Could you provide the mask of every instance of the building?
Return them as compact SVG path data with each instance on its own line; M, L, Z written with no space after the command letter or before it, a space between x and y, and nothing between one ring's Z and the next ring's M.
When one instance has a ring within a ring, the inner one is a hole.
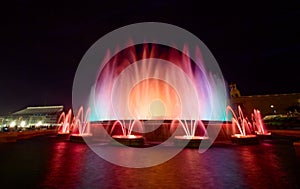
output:
M288 94L280 94L258 95L247 96L235 95L231 95L231 97L229 101L230 106L234 108L235 110L239 105L242 109L244 114L248 116L250 116L253 111L253 109L257 109L261 111L262 116L271 115L275 115L286 114L290 113L295 112L300 108L300 93L292 93ZM235 94L236 93L232 90L238 91L236 87L236 86L231 89L231 94Z
M240 97L241 96L240 92L237 88L236 84L234 83L233 83L229 85L230 89L230 97L232 98L236 97Z
M14 129L23 129L37 127L47 127L56 126L57 124L58 119L60 115L63 111L64 106L38 106L34 107L28 107L24 109L20 110L9 115L0 117L0 127L8 127Z

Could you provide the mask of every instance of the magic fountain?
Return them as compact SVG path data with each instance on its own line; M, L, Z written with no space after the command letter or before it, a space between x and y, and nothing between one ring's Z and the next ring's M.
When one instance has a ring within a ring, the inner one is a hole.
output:
M114 144L119 143L130 146L143 145L145 137L144 131L148 129L144 121L155 120L159 121L157 127L162 126L163 120L170 120L169 131L174 140L174 144L179 146L182 144L195 147L203 141L210 143L209 122L217 121L221 122L227 120L229 111L233 115L231 125L234 130L237 129L238 133L231 134L231 139L234 143L249 144L258 144L257 136L263 136L271 134L265 129L259 110L254 110L251 121L244 115L240 106L238 106L237 115L229 105L226 109L227 94L225 84L220 71L217 67L211 67L206 64L199 47L195 47L193 52L189 50L188 46L184 45L182 52L173 47L150 43L144 43L142 44L129 46L111 57L111 52L108 50L106 56L93 84L89 96L87 106L91 108L87 110L87 114L84 119L82 106L73 122L73 137L91 136L90 127L90 122L105 122L112 123L107 130ZM181 135L174 131L179 130L183 131ZM204 120L209 123L205 126L202 121ZM190 58L190 54L194 54L194 59ZM120 132L116 134L117 128Z
M213 121L218 120L224 121L226 116L225 113L227 96L223 78L220 73L212 73L220 71L217 67L207 66L204 62L203 55L198 47L193 48L196 59L190 59L190 51L187 45L185 45L182 52L173 47L169 47L157 44L147 43L143 44L130 46L120 51L111 58L106 58L94 84L92 87L88 104L91 109L91 117L90 121L115 121L113 125L113 130L117 127L123 128L126 127L130 129L138 120L178 120L180 127L187 131L187 121L182 120L190 120L188 124L191 124L194 129L198 126L202 128L201 120ZM182 137L176 135L176 139L187 140L203 140L208 138L208 133L204 136L192 136L195 131L191 131L192 133L183 134ZM123 134L112 137L115 139L136 139L135 134ZM128 123L124 123L118 120L127 120ZM110 56L109 50L106 57ZM136 120L129 123L128 120Z

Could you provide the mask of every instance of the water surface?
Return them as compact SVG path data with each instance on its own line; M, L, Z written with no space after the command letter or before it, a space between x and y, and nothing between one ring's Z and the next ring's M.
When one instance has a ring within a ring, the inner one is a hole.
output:
M198 153L198 149L186 149L170 160L160 165L148 168L137 169L121 167L110 163L100 158L84 144L74 143L57 138L54 136L43 136L11 143L0 144L0 149L1 153L0 160L0 184L1 188L118 188L286 188L300 188L300 158L295 155L295 151L290 143L271 141L265 142L255 146L238 146L229 144L223 145L215 145L203 154ZM120 149L120 153L126 153L126 150L119 147L115 147Z

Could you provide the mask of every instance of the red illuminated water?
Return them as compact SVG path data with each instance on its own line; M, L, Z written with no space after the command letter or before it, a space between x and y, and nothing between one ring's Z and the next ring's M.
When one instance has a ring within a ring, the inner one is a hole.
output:
M143 125L141 121L137 120L131 120L127 121L123 120L124 121L116 120L113 124L110 133L112 136L116 130L118 125L120 129L121 127L122 135L125 136L129 136L133 135L132 132L134 128L136 128L135 131L140 131L138 132L143 133Z
M72 128L72 110L70 109L67 113L67 114L64 112L62 112L58 120L58 124L61 124L58 127L58 133L61 134L66 134L70 133L70 132Z
M90 130L90 123L89 119L90 109L89 107L84 114L84 111L83 106L81 106L78 111L77 114L74 118L72 123L73 125L72 132L73 134L86 135L91 135Z
M254 134L256 133L258 135L271 135L270 131L269 133L264 123L259 110L255 109L254 109L252 114L251 115L251 120L248 119L244 114L240 106L238 106L238 109L236 114L232 107L228 106L227 105L227 109L226 114L231 113L232 115L232 126L233 132L235 132L235 129L238 128L239 133L232 133L233 134L237 136L242 137L248 135Z
M184 131L181 136L185 136L183 138L189 139L190 138L196 139L198 137L208 137L206 129L202 121L200 120L188 120L190 121L184 120L172 120L170 128L170 132L173 133L175 129L177 129L178 126ZM197 134L196 132L197 130Z
M256 133L262 135L271 135L270 131L269 133L263 121L260 111L256 109L254 109L252 115L251 113L253 122L253 128L254 128Z
M227 106L226 114L228 115L229 111L232 115L232 126L233 130L238 127L239 135L244 136L248 134L251 134L252 125L248 118L244 116L243 112L240 106L238 106L237 115L235 112L232 108L233 107ZM232 133L235 134L237 133Z

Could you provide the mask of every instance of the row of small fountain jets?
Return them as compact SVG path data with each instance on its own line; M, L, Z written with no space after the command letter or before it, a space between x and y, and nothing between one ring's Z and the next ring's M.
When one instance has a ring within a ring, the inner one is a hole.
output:
M225 109L227 118L230 112L232 116L231 121L231 127L233 132L232 136L241 137L245 137L255 135L270 135L271 133L267 131L267 130L264 124L259 110L254 109L250 119L244 115L242 110L240 106L238 106L236 114L232 107L229 106ZM86 111L84 116L83 107L80 107L75 117L72 114L71 108L67 113L63 112L60 116L58 120L59 127L58 128L58 134L69 134L82 136L87 135L91 135L89 116L90 112L89 107ZM174 125L183 127L184 134L182 137L189 139L198 138L208 138L208 134L204 125L201 120L181 120L177 119L172 121L170 129L171 132L174 131ZM129 122L124 120L116 120L112 126L110 133L111 135L115 128L119 126L122 131L123 137L131 138L135 138L135 135L132 135L134 127L138 127L142 132L143 125L141 121L137 120L129 120ZM199 128L203 131L201 136L196 136L196 129Z
M71 134L69 133L80 135L84 135L90 133L90 123L88 119L88 116L90 112L90 109L88 108L84 117L83 107L80 107L78 111L76 116L73 116L71 108L67 113L63 112L62 112L58 120L58 125L59 123L58 130L58 134Z

